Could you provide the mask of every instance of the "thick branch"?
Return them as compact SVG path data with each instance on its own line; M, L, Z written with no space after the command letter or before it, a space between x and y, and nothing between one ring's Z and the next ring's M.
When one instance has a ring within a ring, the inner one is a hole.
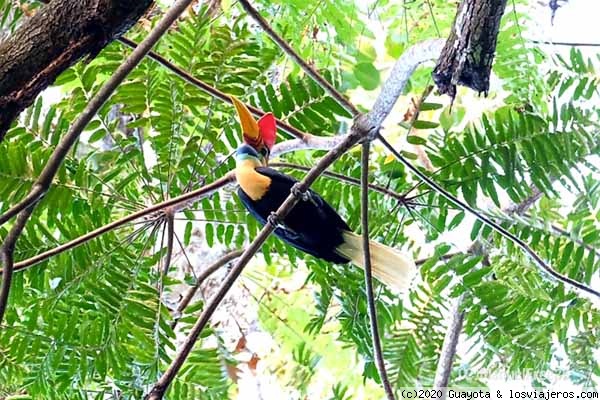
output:
M66 0L56 1L42 7L38 12L23 23L8 40L0 43L0 126L0 142L13 121L22 110L31 105L36 96L55 80L58 75L83 57L95 57L106 45L129 29L145 12L151 4L151 0L134 1L130 0Z
M452 29L442 53L432 74L433 79L441 93L450 95L454 99L456 92L456 85L466 86L478 92L487 94L489 87L489 78L495 53L497 37L499 31L501 18L508 0L462 0L458 9Z

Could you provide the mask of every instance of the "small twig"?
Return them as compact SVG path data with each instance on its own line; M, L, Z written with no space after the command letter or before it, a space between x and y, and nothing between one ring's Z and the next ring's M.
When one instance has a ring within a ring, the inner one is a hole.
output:
M358 109L344 97L326 80L312 67L293 50L290 45L275 32L268 23L247 0L239 0L240 4L244 9L259 25L268 36L292 59L301 67L304 72L308 75L342 106L345 109L354 117L359 115Z
M395 400L395 396L388 377L383 356L378 326L376 306L373 292L372 273L370 250L368 206L368 171L370 142L367 140L362 143L361 170L361 217L362 239L364 263L364 272L366 291L366 295L368 306L368 313L370 322L374 360L385 392L388 400Z
M17 271L25 269L56 255L79 246L127 223L162 210L169 207L176 207L182 203L197 200L210 194L234 180L233 172L213 182L193 191L146 208L126 216L96 229L73 240L25 260L18 262L14 264L14 270Z
M555 45L560 46L581 47L600 47L600 43L580 42L559 42L551 41L535 40L531 40L531 42L536 44Z
M437 183L417 169L396 150L389 143L382 135L378 134L378 138L382 143L400 162L433 190L458 207L469 213L501 235L514 243L530 256L533 261L544 271L559 281L569 285L593 296L600 298L600 292L557 272L541 259L541 257L522 240L514 235L494 221L448 192Z
M172 259L175 232L174 223L174 212L171 210L165 210L166 217L167 233L167 249L164 261L162 272L161 281L167 276L169 271ZM162 282L161 285L161 290L158 292L162 292Z
M466 253L464 252L459 252L455 253L449 253L445 254L440 257L439 258L440 261L446 261L456 256L461 254L465 254ZM417 266L421 266L431 259L431 257L427 257L427 258L420 259L415 261L415 265ZM469 253L469 251L466 252L467 253Z
M205 280L212 274L225 265L243 254L243 250L234 250L225 254L201 272L196 279L194 286L190 287L178 305L177 310L178 313L182 313L189 304ZM177 321L173 321L171 325L173 329L176 325Z

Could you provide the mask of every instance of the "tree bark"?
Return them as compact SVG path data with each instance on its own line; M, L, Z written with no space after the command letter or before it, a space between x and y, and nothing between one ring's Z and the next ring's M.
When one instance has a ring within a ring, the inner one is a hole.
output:
M499 31L500 23L506 4L508 0L461 0L451 31L441 55L432 74L433 79L442 94L448 94L454 99L456 92L456 85L466 86L478 92L483 92L487 95L489 88L489 78L496 47L497 36Z
M32 104L37 95L53 82L59 74L83 57L93 58L109 43L132 27L152 4L152 0L64 0L52 2L42 7L35 15L28 19L5 41L0 44L0 142L4 137L6 132L15 118L27 107Z

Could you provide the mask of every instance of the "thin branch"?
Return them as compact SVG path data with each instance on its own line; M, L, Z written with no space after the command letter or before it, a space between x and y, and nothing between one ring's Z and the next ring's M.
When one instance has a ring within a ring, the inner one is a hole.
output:
M186 293L178 305L177 311L180 315L189 304L197 292L200 287L209 276L225 265L243 254L243 250L233 250L225 254L203 270L198 276L195 283ZM175 320L171 325L172 329L176 326L177 321Z
M211 194L220 188L234 181L234 173L228 173L227 175L213 182L193 191L157 204L131 214L96 229L73 240L57 247L44 252L25 260L15 263L14 270L17 271L25 269L56 255L79 246L105 233L113 230L127 223L140 218L160 211L167 208L172 207L179 209L180 204L198 200Z
M178 76L185 81L211 96L231 105L232 101L229 95L219 90L205 82L193 76L188 72L182 69L155 52L152 51L148 53L148 58L152 59ZM277 120L277 127L283 131L301 140L305 138L313 136L312 135L304 132L280 120ZM255 117L262 117L265 113L264 111L249 104L245 105ZM122 36L118 41L129 47L134 48L138 45L133 41Z
M171 264L173 252L174 238L175 234L174 219L174 213L171 209L166 212L167 242L167 249L164 261L161 278L161 282L168 274ZM162 283L161 283L159 292L162 292Z
M33 207L31 205L18 215L15 223L9 232L3 244L0 248L0 262L2 263L4 272L2 275L2 284L0 288L0 324L3 320L3 317L7 306L14 269L15 269L13 256L16 242L20 234L24 228L29 217L33 211Z
M308 75L342 106L345 109L354 117L359 115L358 109L344 97L326 80L312 67L293 50L290 45L275 32L268 23L247 0L239 0L239 2L244 9L259 25L268 36L293 60L301 67L304 72Z
M369 114L370 116L370 123L374 126L381 126L383 122L393 107L404 88L408 80L419 64L434 59L438 57L445 43L445 39L433 39L421 42L406 49L397 61L394 66L387 81L383 85L382 90Z
M55 175L71 148L87 125L106 101L127 76L141 61L172 24L193 0L178 0L155 27L131 54L117 69L111 77L93 97L55 149L29 194L20 202L11 208L4 214L0 216L0 226L26 208L37 203L49 188Z
M488 217L454 196L448 192L432 179L424 174L415 167L390 145L384 137L378 134L378 138L383 144L400 162L433 190L458 207L466 211L510 241L514 243L530 256L533 261L544 271L559 281L572 286L584 292L600 298L600 292L589 287L588 286L559 273L541 259L541 257L522 240L511 233Z
M388 377L384 361L377 319L377 314L373 290L373 282L370 250L369 229L368 202L368 196L369 192L368 187L369 180L368 175L369 153L370 145L370 141L364 141L362 145L361 168L361 217L362 239L364 263L364 272L366 291L366 295L368 306L368 312L370 323L373 350L375 362L386 396L388 400L395 400L395 396Z
M406 198L399 193L391 190L383 186L375 184L369 183L368 186L371 190L390 197L395 199L403 203L406 203ZM322 175L327 177L351 184L357 186L361 185L360 179L358 179L337 173L328 171L324 171ZM281 162L275 162L273 163L269 163L269 167L277 167L294 169L303 171L308 172L311 168L300 165L291 163Z
M600 43L580 42L559 42L551 41L535 40L531 40L531 42L536 44L555 45L560 46L581 47L600 47Z

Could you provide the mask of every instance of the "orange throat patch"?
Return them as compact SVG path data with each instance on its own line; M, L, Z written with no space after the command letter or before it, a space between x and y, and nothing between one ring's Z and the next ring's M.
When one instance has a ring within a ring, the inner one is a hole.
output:
M237 181L241 188L252 200L257 201L261 199L265 195L269 188L272 180L270 178L259 173L254 169L260 165L251 160L243 160L238 162L235 171Z

